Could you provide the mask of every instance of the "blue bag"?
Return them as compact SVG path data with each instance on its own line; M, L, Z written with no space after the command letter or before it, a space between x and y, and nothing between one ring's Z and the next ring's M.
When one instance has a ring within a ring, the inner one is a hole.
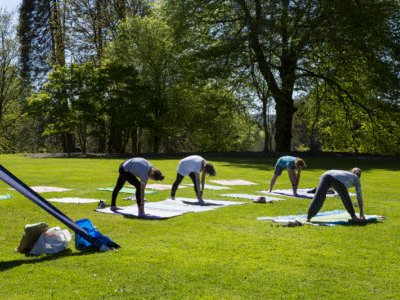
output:
M91 236L100 241L100 243L105 245L111 248L119 248L120 246L115 243L108 237L100 233L90 220L86 219L82 219L75 222L78 225L83 229ZM96 249L95 245L87 240L79 234L75 234L75 247L77 250L86 251Z

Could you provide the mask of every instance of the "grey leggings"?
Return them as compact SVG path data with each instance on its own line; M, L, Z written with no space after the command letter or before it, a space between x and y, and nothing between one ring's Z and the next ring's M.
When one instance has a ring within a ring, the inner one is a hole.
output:
M308 219L312 218L319 212L323 205L326 198L326 195L329 188L333 188L339 195L348 213L353 217L355 216L355 211L350 197L347 189L345 185L327 173L326 175L321 176L317 189L311 204L308 210Z

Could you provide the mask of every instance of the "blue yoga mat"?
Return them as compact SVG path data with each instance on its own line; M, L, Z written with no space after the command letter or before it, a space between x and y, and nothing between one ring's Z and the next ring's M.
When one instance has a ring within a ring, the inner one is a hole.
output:
M287 224L287 223L296 221L304 224L308 224L320 226L349 225L349 219L351 219L350 215L346 211L342 210L335 210L331 211L321 212L311 219L311 222L307 222L307 214L291 215L286 216L264 217L257 217L257 220L263 220L272 221L276 223L283 224ZM365 215L367 222L376 222L385 219L385 216L373 215Z

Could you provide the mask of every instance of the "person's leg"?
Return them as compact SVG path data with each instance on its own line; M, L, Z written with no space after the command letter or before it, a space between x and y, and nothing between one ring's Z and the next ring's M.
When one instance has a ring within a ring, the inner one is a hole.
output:
M352 218L356 217L355 216L355 211L350 197L347 189L344 184L337 180L333 179L331 185L334 190L336 190L340 197L342 201L345 208Z
M126 177L126 179L131 185L135 187L136 191L135 194L138 207L140 206L141 202L141 184L139 180L133 175L129 173L128 173Z
M194 172L190 172L192 173L189 173L189 177L190 177L194 185L194 190L197 198L198 193L198 190L196 184L196 177Z
M278 177L279 176L274 174L273 178L271 180L270 185L269 192L271 192L273 188Z
M115 207L116 205L116 199L119 192L122 188L124 185L126 181L125 171L123 170L122 163L119 168L119 176L118 178L115 186L112 193L111 207Z
M315 194L308 210L308 214L307 219L308 221L318 213L322 207L326 198L326 193L329 188L330 188L330 184L331 176L329 175L323 175L320 180Z
M178 173L177 174L176 179L172 186L171 193L171 199L174 199L175 197L176 192L178 188L178 187L182 181L184 177L185 176L183 176Z
M283 172L283 168L281 167L277 164L275 167L274 172L273 178L272 178L270 183L269 192L271 192L275 184L277 179L281 174Z

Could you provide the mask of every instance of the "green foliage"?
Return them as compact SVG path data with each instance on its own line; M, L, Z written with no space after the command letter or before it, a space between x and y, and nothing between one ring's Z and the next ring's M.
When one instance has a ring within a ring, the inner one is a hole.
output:
M327 84L321 83L312 90L308 97L299 102L297 120L305 125L309 130L303 133L311 148L317 142L323 150L332 151L355 152L398 155L400 142L400 107L393 96L397 93L395 81L392 82L392 91L388 94L384 85L378 86L374 83L377 74L371 73L365 65L354 56L352 65L344 65L337 61L335 71L328 75L329 79ZM391 78L388 74L387 79Z
M119 252L83 253L76 251L72 240L68 250L58 255L25 256L13 251L20 241L25 225L43 221L52 226L65 226L17 192L7 190L8 186L0 181L0 194L10 193L14 198L0 201L1 216L0 226L8 230L1 230L0 267L5 280L0 283L3 298L10 299L120 299L265 299L364 299L368 298L395 299L400 293L398 278L400 268L398 263L400 242L399 235L400 204L398 200L399 165L397 160L329 157L306 157L307 169L302 172L301 187L315 187L321 174L329 168L348 169L356 165L363 169L362 183L366 214L383 214L388 218L382 222L365 226L347 226L325 227L308 226L288 228L255 219L260 216L274 216L306 213L310 201L290 198L273 204L255 204L243 199L247 204L199 213L190 213L163 221L153 221L126 218L94 212L95 204L52 203L73 220L89 218L101 232L109 236L122 246ZM70 192L42 194L45 198L74 197L103 199L109 202L111 195L95 189L113 185L118 175L118 166L123 159L33 159L18 155L0 155L1 163L30 186L44 185L71 188ZM248 158L205 157L216 165L217 179L243 179L255 182L258 186L235 186L229 192L254 194L265 187L272 176L275 158ZM166 174L165 184L173 184L179 157L167 159L148 158ZM328 198L322 210L344 209L340 199ZM219 191L205 189L204 198L226 200ZM168 190L147 197L150 202L163 200L170 195ZM290 184L287 174L282 174L277 183L277 188L289 188ZM194 197L193 188L178 189L178 196ZM134 202L124 201L121 194L117 199L120 206L134 205ZM186 177L183 184L192 182ZM22 285L21 278L29 278Z

